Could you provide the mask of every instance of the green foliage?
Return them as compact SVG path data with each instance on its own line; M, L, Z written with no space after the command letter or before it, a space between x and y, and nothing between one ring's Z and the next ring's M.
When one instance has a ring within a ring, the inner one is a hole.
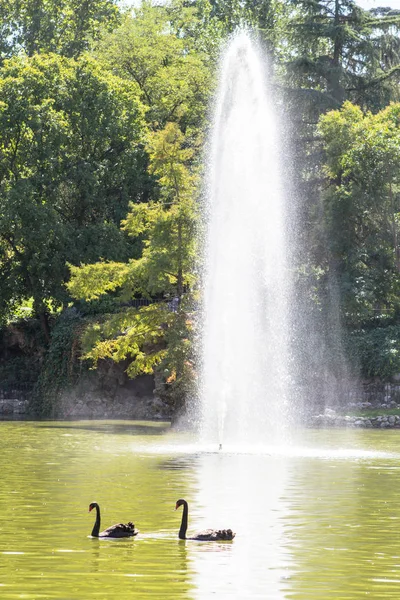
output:
M72 277L67 287L74 297L92 299L120 287L120 298L124 301L136 294L152 297L160 294L168 298L181 297L185 287L192 286L194 279L193 273L196 250L196 242L195 238L197 217L197 209L194 198L197 181L196 176L191 173L186 163L192 158L192 150L184 147L184 138L176 124L168 124L164 130L151 134L149 138L150 170L158 178L161 185L160 200L142 204L131 204L129 213L123 223L124 230L134 237L142 234L143 242L143 250L141 258L124 264L107 262L85 265L71 270Z
M359 7L354 0L322 0L318 2L311 0L292 0L293 9L288 26L288 35L286 51L289 81L293 84L302 88L313 89L325 95L330 107L338 106L346 99L350 99L365 106L381 107L391 99L398 99L396 75L400 67L400 45L398 34L400 27L400 17L380 14L378 18Z
M201 23L196 17L196 9L186 7L180 2L154 7L148 2L144 2L140 8L136 9L134 15L126 14L120 26L111 33L104 36L95 50L95 56L105 67L126 80L134 82L139 88L141 100L148 108L146 115L148 121L153 128L164 127L168 121L177 121L183 130L199 126L204 118L209 97L214 85L211 69L209 47L209 37L201 31ZM208 25L203 21L205 32L208 32Z
M383 108L391 101L399 101L398 75L400 71L400 16L391 14L385 9L369 12L364 10L353 0L291 0L283 3L289 9L283 12L277 30L278 38L275 42L275 53L278 59L276 72L281 86L287 119L292 128L290 132L293 157L294 186L305 200L300 218L307 226L304 236L312 247L312 252L319 262L325 241L319 227L320 199L326 183L323 171L323 152L316 130L319 117L331 109L338 109L346 99L366 109L377 111Z
M197 178L190 167L194 151L186 146L184 137L177 124L169 123L164 129L149 135L148 148L150 159L149 169L158 180L160 187L159 199L146 204L132 204L122 227L132 236L142 235L143 249L141 258L123 264L102 262L71 269L71 280L68 285L69 290L75 297L92 299L111 292L124 304L136 295L159 298L164 300L139 309L125 307L111 315L95 320L86 330L83 340L86 358L91 359L96 366L98 359L110 358L117 362L129 360L127 372L132 378L140 373L151 373L157 366L167 373L170 383L174 382L179 393L183 393L188 380L187 375L192 371L190 334L192 326L189 314L191 299L187 292L194 283L194 264L196 249L195 237L197 216L195 201ZM167 300L176 302L175 311Z
M83 338L86 355L94 364L102 358L127 361L129 375L161 369L177 409L194 381L192 294L195 284L196 232L199 227L198 208L199 168L210 100L214 93L219 52L237 26L252 26L274 61L275 82L280 82L286 109L293 114L294 185L307 200L298 212L307 251L295 258L300 285L309 290L307 310L319 320L327 320L331 277L338 278L342 323L356 330L353 347L366 373L388 374L392 347L382 337L382 358L373 369L374 337L379 338L376 315L387 315L394 323L399 312L400 257L399 104L385 105L399 99L398 80L400 69L399 15L383 7L367 13L351 0L173 0L152 5L151 1L121 13L114 0L36 0L0 1L0 323L22 315L20 308L29 297L33 313L41 316L50 346L38 388L37 413L50 414L53 395L79 372L79 319L90 323ZM64 309L52 332L45 315ZM132 300L145 297L151 305L134 310ZM73 296L79 313L64 311ZM323 117L316 133L318 117L332 107L339 109Z
M40 372L43 354L45 350L45 340L38 321L34 319L20 318L18 322L9 324L0 328L0 381L1 389L12 394L15 390L29 398L32 393Z
M393 104L376 115L369 113L364 115L358 107L346 103L340 111L333 111L322 118L319 127L326 149L326 171L331 184L325 193L325 226L330 252L328 260L338 273L340 280L343 311L347 322L354 325L368 315L373 318L378 311L393 313L398 310L400 286L400 250L398 241L400 217L400 183L398 166L400 162L400 104Z
M346 341L349 356L360 365L362 375L366 377L372 377L389 378L395 374L400 372L400 325L394 325L392 326L358 330L352 332Z
M19 355L0 362L0 371L1 389L7 392L12 392L16 390L25 394L29 397L31 394L40 372L40 360L34 360L32 356L24 355Z
M146 159L140 145L143 140L143 109L134 86L110 74L106 74L90 59L73 60L51 55L37 55L32 58L20 57L7 61L0 72L0 123L2 160L0 166L0 276L2 280L0 295L0 312L4 315L23 298L33 297L36 312L43 312L49 300L57 305L68 300L64 285L68 273L66 262L77 264L81 261L93 261L101 257L114 260L123 259L132 252L127 239L119 229L120 220L125 216L129 201L144 199L149 178L145 171Z
M86 323L75 309L68 309L58 318L51 332L51 340L43 361L33 394L33 398L31 407L34 414L40 417L51 417L57 405L57 401L62 391L74 385L83 371L87 369L87 365L80 358L82 353L80 343L82 332Z
M25 51L29 57L38 52L55 52L70 57L76 57L88 47L90 40L99 36L102 27L111 28L116 22L119 15L115 0L88 0L84 2L76 0L0 0L0 15L1 19L0 34L0 60Z
M83 346L86 351L85 357L91 359L95 367L99 359L110 358L116 362L120 362L127 359L131 360L127 370L128 374L133 377L140 373L152 373L154 366L158 364L164 359L166 352L164 340L164 334L166 329L171 326L175 314L169 311L166 303L159 303L138 309L127 308L96 323L86 329L83 339Z
M74 298L84 298L88 300L98 299L103 294L107 292L116 290L124 282L129 271L128 266L123 263L107 262L109 263L101 262L101 263L85 265L77 268L70 264L71 280L68 285L69 290Z
M211 9L210 16L218 22L222 24L224 33L230 34L241 27L246 27L258 30L264 40L276 42L276 30L280 29L282 15L287 9L284 3L274 0L210 0ZM269 43L268 45L270 50L274 49Z

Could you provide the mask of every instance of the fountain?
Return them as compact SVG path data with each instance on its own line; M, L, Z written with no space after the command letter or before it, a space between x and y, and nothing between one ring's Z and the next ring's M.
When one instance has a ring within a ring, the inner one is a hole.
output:
M287 222L280 170L280 144L276 118L264 74L265 63L248 33L241 32L231 41L223 59L213 127L208 185L207 219L208 229L205 242L204 290L201 392L202 442L218 442L220 450L225 444L246 445L264 444L281 439L285 428L289 388L289 313L290 279L287 266Z

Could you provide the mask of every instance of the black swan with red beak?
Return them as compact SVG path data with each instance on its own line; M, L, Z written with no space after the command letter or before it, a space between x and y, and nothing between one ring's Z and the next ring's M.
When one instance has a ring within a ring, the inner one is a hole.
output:
M96 520L92 531L91 536L101 538L120 538L131 537L137 535L139 531L137 530L132 522L128 522L127 524L121 523L113 525L100 533L100 508L97 502L92 502L89 506L89 512L91 512L95 507L96 511Z
M203 541L212 541L233 540L236 534L230 529L221 529L219 530L209 529L199 532L193 536L187 538L186 533L188 525L188 505L187 501L183 499L177 500L175 510L183 505L183 511L181 525L178 535L179 539L185 539Z

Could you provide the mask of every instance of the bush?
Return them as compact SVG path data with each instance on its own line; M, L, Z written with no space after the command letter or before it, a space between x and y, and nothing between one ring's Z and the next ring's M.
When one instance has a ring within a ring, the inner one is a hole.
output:
M357 362L360 367L362 375L366 377L378 377L384 379L389 378L400 371L400 325L391 325L391 326L353 331L347 339L347 351L351 361Z
M87 369L80 359L81 350L80 345L81 333L85 323L77 309L71 308L63 312L57 320L51 332L51 340L35 389L33 403L33 410L38 417L48 417L53 414L59 397L63 389L76 383L82 371Z

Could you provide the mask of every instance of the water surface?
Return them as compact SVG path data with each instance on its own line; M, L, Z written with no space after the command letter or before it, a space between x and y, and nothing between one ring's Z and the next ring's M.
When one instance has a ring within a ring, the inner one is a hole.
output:
M239 453L233 445L219 452L211 446L199 448L187 434L172 433L164 423L93 422L0 422L0 598L5 599L104 599L167 598L182 599L235 598L249 600L255 598L310 600L345 600L369 597L376 599L398 599L400 586L400 431L304 431L288 447L244 448ZM233 542L207 543L177 540L181 514L173 510L179 496L188 499L190 513L189 532L208 527L232 527L238 534ZM90 535L95 516L87 511L90 501L100 502L103 528L116 522L133 520L141 532L136 538L116 541L92 539Z

